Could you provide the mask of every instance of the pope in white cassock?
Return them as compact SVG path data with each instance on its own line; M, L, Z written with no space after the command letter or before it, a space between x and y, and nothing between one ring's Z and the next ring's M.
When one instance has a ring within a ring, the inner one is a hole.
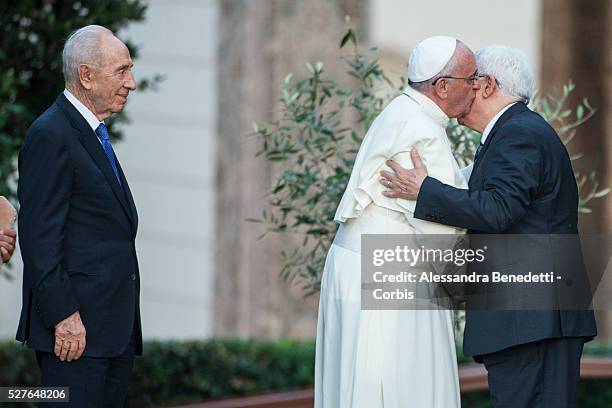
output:
M386 107L372 124L361 144L349 182L335 215L335 221L341 224L328 254L322 278L316 341L315 408L328 408L452 408L460 406L452 310L361 310L360 234L455 234L464 232L455 228L413 218L415 202L383 197L384 188L379 182L379 173L386 168L385 161L392 158L404 167L412 168L410 149L416 149L431 176L451 186L467 189L467 183L453 155L445 130L450 119L468 113L479 85L475 58L471 50L461 42L452 37L439 36L426 39L417 45L410 55L408 70L409 86Z

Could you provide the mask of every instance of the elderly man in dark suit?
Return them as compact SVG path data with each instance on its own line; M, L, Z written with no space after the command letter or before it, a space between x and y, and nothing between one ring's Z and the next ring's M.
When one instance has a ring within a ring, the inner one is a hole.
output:
M20 203L19 223L20 243L24 263L23 304L17 339L35 350L44 386L70 386L70 404L74 406L120 406L124 403L135 354L140 354L142 349L139 303L139 273L135 245L137 214L128 183L111 145L104 120L123 110L129 94L136 86L132 73L132 61L127 47L106 28L99 26L87 26L76 31L67 39L63 52L65 89L54 102L29 128L19 156L19 174L18 195Z
M471 293L488 301L505 300L490 308L470 308L468 294L464 343L464 353L485 364L489 375L489 384L494 407L530 408L575 407L581 354L584 342L597 335L593 311L588 309L590 291L579 246L574 245L577 240L578 191L569 156L559 137L543 118L526 106L533 93L533 74L524 54L518 50L503 46L491 46L478 51L476 56L481 85L471 110L458 121L482 134L469 181L469 190L453 188L427 176L427 170L414 150L412 154L414 169L407 170L393 162L388 163L395 171L381 173L381 183L389 188L385 196L417 201L414 216L421 219L464 228L479 242L487 242L486 234L500 234L497 239L513 236L502 243L522 250L505 253L517 259L492 259L490 266L500 265L511 274L527 273L533 266L550 267L565 277L533 295L514 285L496 285L494 291L487 285L477 288Z

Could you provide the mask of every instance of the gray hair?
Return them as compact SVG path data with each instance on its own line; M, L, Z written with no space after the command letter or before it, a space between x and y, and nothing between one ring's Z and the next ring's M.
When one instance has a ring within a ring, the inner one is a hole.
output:
M78 66L83 63L94 64L101 59L102 51L100 46L101 40L101 34L106 33L114 34L111 31L104 27L97 25L88 25L77 30L70 34L64 46L62 54L63 68L64 77L66 84L74 84L78 79Z
M479 49L475 54L476 58L479 75L492 75L498 82L498 86L503 95L521 99L526 102L530 100L533 94L534 82L534 75L531 67L524 52L518 49L502 45L494 45Z

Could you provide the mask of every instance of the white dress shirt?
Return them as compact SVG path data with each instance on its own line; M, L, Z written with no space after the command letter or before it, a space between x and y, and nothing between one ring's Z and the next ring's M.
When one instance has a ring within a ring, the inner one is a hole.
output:
M105 122L99 121L95 115L81 102L69 91L66 89L64 89L63 93L70 103L74 106L87 122L90 126L94 133L100 124Z
M506 106L497 113L489 122L485 128L482 135L481 140L481 144L484 144L487 138L495 124L502 115L511 107L518 102L514 102Z
M481 146L485 143L487 138L495 124L504 113L517 102L515 102L506 106L497 113L489 122L486 126L482 134L481 139ZM461 170L466 180L469 180L471 173L473 169L473 163L472 163Z

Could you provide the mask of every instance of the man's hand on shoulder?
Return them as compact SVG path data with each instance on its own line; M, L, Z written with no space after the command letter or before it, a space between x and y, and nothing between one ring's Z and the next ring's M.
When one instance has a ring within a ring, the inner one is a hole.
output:
M81 319L79 311L77 311L62 321L55 325L55 347L54 349L55 355L59 357L62 362L66 360L69 362L77 359L81 357L86 345L86 331Z
M381 194L390 198L399 198L409 200L416 200L423 182L428 175L427 170L420 157L416 149L411 149L411 158L414 165L414 169L405 169L396 162L390 159L386 163L394 172L381 171L381 176L380 183L388 189Z

